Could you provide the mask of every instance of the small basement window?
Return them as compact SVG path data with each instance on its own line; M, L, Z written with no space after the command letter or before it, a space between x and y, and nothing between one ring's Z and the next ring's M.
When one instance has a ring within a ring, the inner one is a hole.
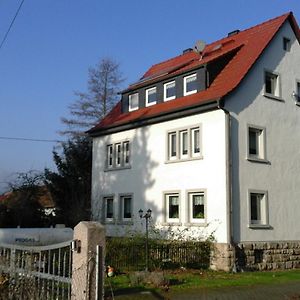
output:
M139 105L139 95L138 93L134 93L136 94L129 95L129 111L133 111L138 109Z

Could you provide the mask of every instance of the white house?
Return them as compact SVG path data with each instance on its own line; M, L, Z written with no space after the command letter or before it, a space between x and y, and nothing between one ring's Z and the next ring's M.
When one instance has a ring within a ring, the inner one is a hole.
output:
M257 268L295 268L300 266L300 158L300 31L292 12L242 31L233 31L224 38L208 45L198 41L195 48L185 50L181 55L151 67L138 82L129 86L122 94L122 99L106 118L88 132L93 137L92 208L94 219L105 223L108 235L121 235L127 230L143 228L138 213L139 209L151 209L154 224L163 233L186 230L188 237L204 238L212 234L216 241L214 268L229 270L237 258L241 265Z

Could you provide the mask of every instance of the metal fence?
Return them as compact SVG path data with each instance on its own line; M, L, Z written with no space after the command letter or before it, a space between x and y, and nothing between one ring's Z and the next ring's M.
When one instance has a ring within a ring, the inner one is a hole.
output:
M199 269L204 269L208 268L210 264L211 242L162 242L153 240L149 242L149 265L150 269L164 269L183 267ZM111 265L117 269L123 271L141 270L145 268L145 257L146 253L145 248L145 241L128 240L124 239L112 238L107 240L106 265Z
M70 299L71 295L72 256L71 247L71 241L48 246L36 247L16 246L0 244L0 299L58 299Z

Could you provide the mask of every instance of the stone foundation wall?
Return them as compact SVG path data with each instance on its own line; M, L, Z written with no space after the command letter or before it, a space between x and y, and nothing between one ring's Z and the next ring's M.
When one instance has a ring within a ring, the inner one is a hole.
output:
M264 270L287 269L291 269L300 268L300 241L286 241L282 242L260 242L252 243L250 242L237 244L235 247L229 244L224 244L218 243L214 244L214 248L211 257L211 269L218 270L231 271L235 269L238 271L241 270Z
M286 241L282 242L277 242L251 243L241 243L237 245L236 250L237 265L241 268L247 270L264 270L287 269L300 268L300 241Z

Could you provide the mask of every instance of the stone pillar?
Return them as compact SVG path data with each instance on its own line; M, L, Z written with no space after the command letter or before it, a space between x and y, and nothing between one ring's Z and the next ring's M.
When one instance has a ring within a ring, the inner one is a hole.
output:
M234 262L234 250L232 246L232 245L225 243L214 243L213 245L213 249L211 257L211 261L210 265L211 269L216 270L220 270L228 272L232 270Z
M73 253L72 276L71 297L72 300L89 300L102 299L102 297L96 297L96 249L98 244L103 250L101 267L102 271L99 277L100 284L103 288L104 272L105 234L105 230L104 226L97 222L92 222L82 221L74 229L74 240L79 241L78 245L80 246L79 252L75 250ZM102 288L101 289L101 295L102 293Z

